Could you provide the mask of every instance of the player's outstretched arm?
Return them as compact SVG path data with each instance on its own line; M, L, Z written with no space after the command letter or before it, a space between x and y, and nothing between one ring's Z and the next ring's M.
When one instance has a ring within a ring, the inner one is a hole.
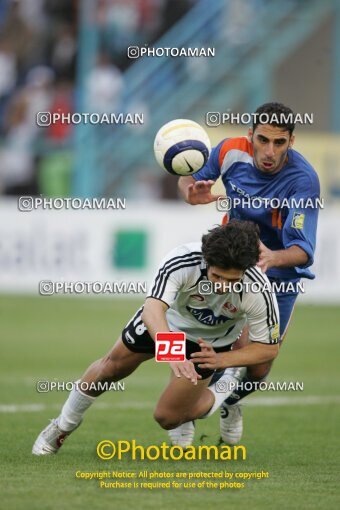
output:
M253 342L238 350L221 353L216 353L211 345L199 338L198 342L201 348L201 352L196 352L191 355L193 362L201 368L216 369L220 369L232 367L249 366L263 363L271 361L276 357L279 351L279 345L275 344L257 343Z
M166 332L170 331L169 326L166 319L166 312L169 307L166 303L160 300L152 298L147 298L145 302L143 311L141 317L143 322L147 328L149 333L153 340L154 340L157 332Z
M305 251L298 246L294 245L290 247L283 250L278 250L274 251L269 249L260 241L260 256L259 260L258 265L264 273L271 267L291 267L303 265L307 263L309 257Z
M214 180L201 181L197 181L191 176L186 176L184 177L180 177L178 183L178 187L181 195L187 203L192 204L190 205L207 204L213 202L223 195L215 195L211 193L211 189L214 183Z

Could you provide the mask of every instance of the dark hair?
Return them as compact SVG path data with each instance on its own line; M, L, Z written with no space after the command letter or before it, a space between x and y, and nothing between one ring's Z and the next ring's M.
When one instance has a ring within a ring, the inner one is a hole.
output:
M286 106L281 103L275 102L269 102L271 103L266 103L258 107L253 118L253 129L254 131L259 124L269 124L276 127L289 131L291 137L295 127L295 114L290 108Z
M221 269L238 269L244 271L248 268L255 265L259 258L259 229L257 225L250 221L231 220L228 224L216 227L211 230L202 237L202 250L203 256L208 266L215 266Z

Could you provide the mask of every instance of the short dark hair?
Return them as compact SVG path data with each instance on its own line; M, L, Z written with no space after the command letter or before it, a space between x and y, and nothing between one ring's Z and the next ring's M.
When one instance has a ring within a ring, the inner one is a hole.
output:
M225 225L219 226L212 229L202 237L202 250L203 256L208 266L214 266L223 269L238 269L244 271L258 262L259 256L259 227L254 223L250 221L232 220Z
M294 112L290 108L286 106L281 103L275 102L270 102L262 105L258 107L253 118L253 129L254 131L259 124L269 124L276 127L289 131L290 135L291 136L295 128L295 116ZM272 116L279 119L279 122L270 120ZM266 118L269 118L269 122L265 122Z

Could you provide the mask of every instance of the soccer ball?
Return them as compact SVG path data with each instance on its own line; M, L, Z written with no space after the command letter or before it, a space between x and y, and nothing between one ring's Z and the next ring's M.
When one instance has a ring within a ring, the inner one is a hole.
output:
M186 119L178 119L167 123L159 130L155 138L154 145L154 151L156 159L160 166L171 174L185 176L191 175L200 170L208 160L211 148L211 144L208 136L204 129L197 123Z

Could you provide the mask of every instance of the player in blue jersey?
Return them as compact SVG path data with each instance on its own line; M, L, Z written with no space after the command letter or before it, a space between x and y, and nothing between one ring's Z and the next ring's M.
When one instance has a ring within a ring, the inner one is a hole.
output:
M313 262L315 248L320 188L318 176L312 167L301 154L293 149L294 139L294 114L291 109L279 103L266 103L258 108L255 113L253 127L248 130L248 137L231 138L223 140L213 149L206 165L192 176L179 178L179 189L186 202L193 205L210 203L219 199L218 195L212 194L211 187L217 179L221 177L232 206L224 221L234 218L254 221L259 226L261 243L259 265L270 281L284 287L282 292L276 293L280 314L280 330L281 342L286 333L298 293L297 284L301 278L313 279L314 275L309 269ZM270 371L272 362L239 370L238 375L243 384L221 406L221 434L223 439L230 443L238 442L242 434L242 416L238 402L257 388L248 383L263 380ZM246 326L234 348L238 348L248 342L248 332ZM179 435L176 442L180 443L180 430L173 432L173 436Z

